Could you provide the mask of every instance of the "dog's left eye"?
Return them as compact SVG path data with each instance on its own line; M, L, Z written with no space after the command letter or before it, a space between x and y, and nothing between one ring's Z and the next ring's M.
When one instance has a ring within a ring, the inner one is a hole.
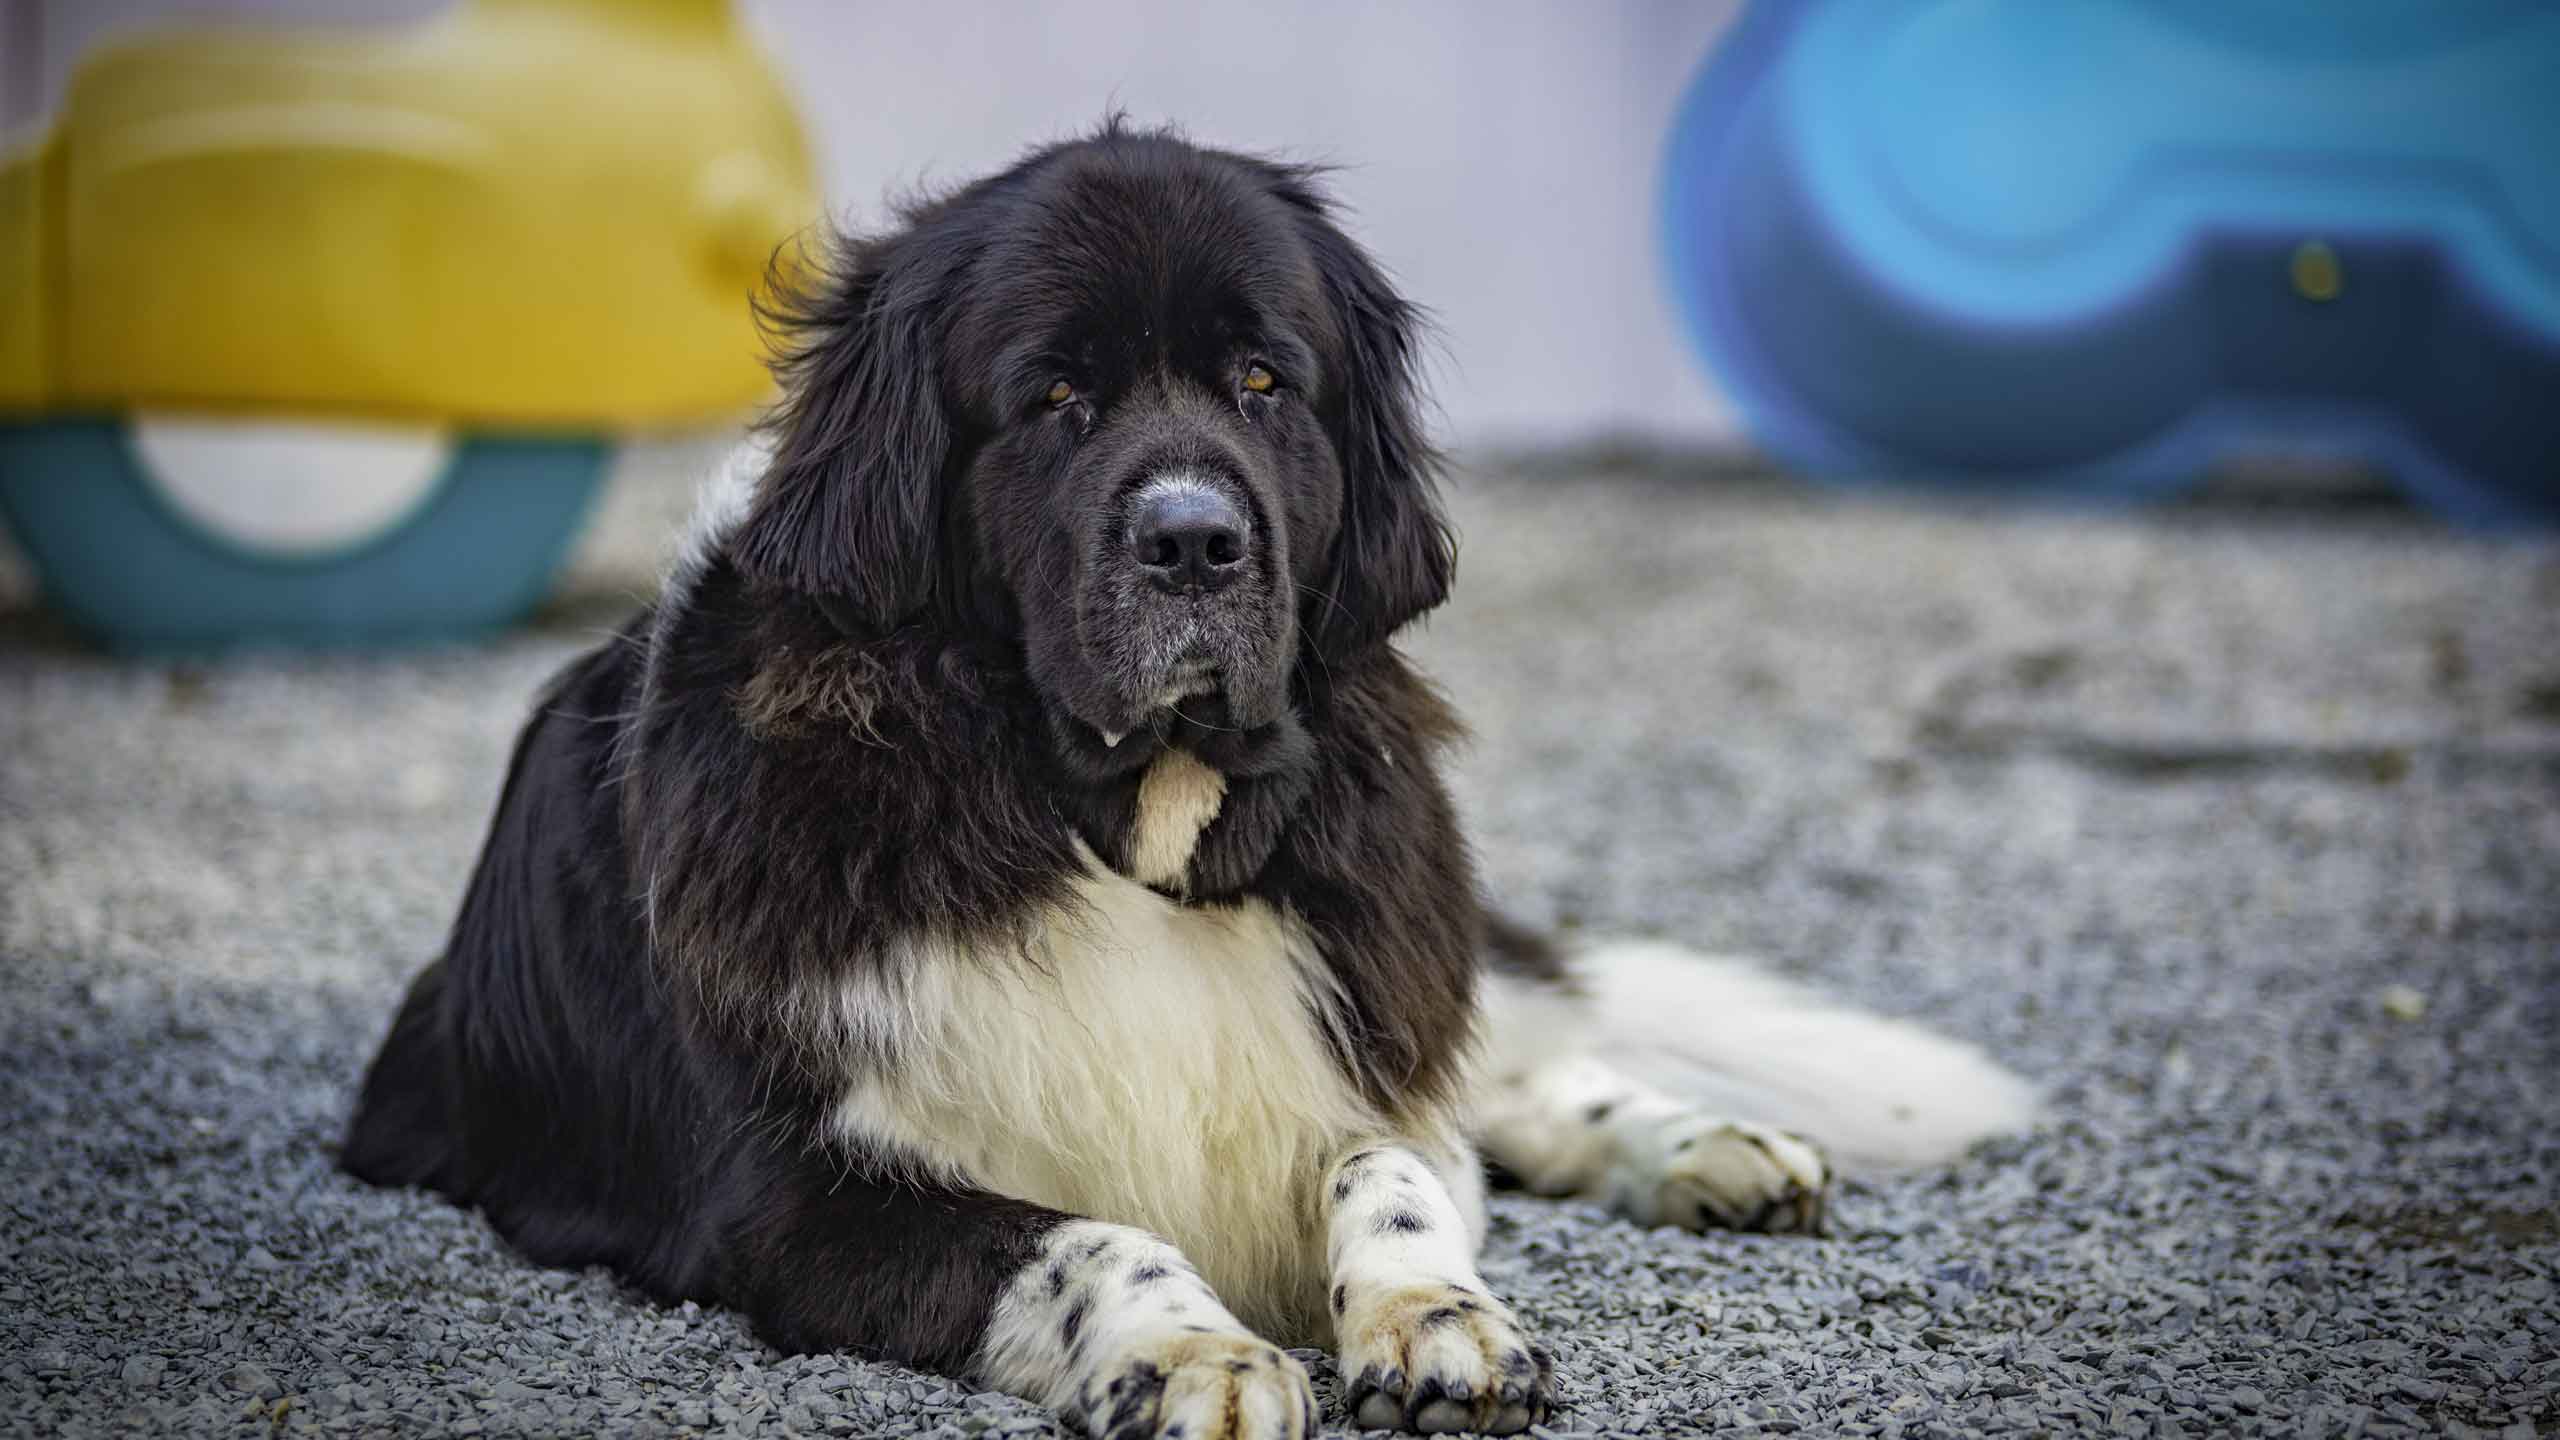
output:
M1269 394L1278 387L1278 377L1264 365L1257 363L1247 367L1242 382L1246 390L1255 394Z
M1062 379L1055 382L1046 395L1045 399L1047 404L1054 408L1062 408L1078 399L1078 393L1073 385L1066 380Z

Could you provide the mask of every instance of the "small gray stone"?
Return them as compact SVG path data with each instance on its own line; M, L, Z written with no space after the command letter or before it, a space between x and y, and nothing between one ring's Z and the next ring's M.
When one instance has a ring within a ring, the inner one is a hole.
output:
M274 1400L284 1395L283 1387L260 1366L248 1362L234 1366L224 1373L223 1380L228 1389L264 1400Z

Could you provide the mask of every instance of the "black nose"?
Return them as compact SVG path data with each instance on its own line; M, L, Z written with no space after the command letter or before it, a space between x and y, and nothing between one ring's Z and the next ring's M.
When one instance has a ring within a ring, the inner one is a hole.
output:
M1134 557L1144 572L1162 589L1216 591L1240 576L1244 567L1248 523L1237 506L1214 491L1186 485L1143 498L1131 534Z

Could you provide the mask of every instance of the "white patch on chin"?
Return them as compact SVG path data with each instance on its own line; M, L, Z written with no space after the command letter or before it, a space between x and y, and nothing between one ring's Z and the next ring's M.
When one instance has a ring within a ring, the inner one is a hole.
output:
M1151 716L1155 711L1174 710L1185 698L1216 693L1218 686L1215 674L1204 661L1190 660L1177 667L1165 687L1145 713ZM1131 732L1097 727L1096 733L1107 748L1116 749Z
M1222 807L1226 783L1223 775L1184 750L1168 749L1152 763L1138 786L1131 847L1131 875L1142 884L1169 890L1183 891L1189 862L1200 837Z
M867 1035L891 1058L862 1066L833 1111L838 1133L913 1157L925 1172L1080 1215L1142 1228L1175 1244L1245 1324L1286 1341L1325 1333L1327 1279L1317 1192L1327 1162L1357 1136L1380 1133L1385 1121L1347 1079L1324 1035L1340 998L1302 923L1260 901L1200 906L1178 904L1086 856L1075 900L1042 916L1025 955L1001 946L966 954L941 943L919 944L900 983L883 984L867 965L816 1001L860 1055Z

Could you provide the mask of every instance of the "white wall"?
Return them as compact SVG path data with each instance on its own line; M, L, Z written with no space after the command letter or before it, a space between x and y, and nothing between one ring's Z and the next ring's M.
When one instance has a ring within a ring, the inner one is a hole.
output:
M1441 323L1447 348L1435 378L1449 437L1461 443L1556 442L1631 435L1679 442L1731 437L1730 412L1706 384L1664 301L1655 242L1655 165L1679 91L1739 0L1410 0L1396 4L1279 0L1251 6L1120 0L1075 5L839 3L835 0L746 0L745 7L801 96L835 205L857 223L878 218L890 191L965 179L1001 164L1030 143L1087 128L1114 105L1141 121L1173 120L1202 140L1336 162L1358 233ZM0 94L0 117L51 105L67 65L100 35L144 18L183 14L397 17L437 9L434 0L6 0L0 44L40 36L40 95Z

